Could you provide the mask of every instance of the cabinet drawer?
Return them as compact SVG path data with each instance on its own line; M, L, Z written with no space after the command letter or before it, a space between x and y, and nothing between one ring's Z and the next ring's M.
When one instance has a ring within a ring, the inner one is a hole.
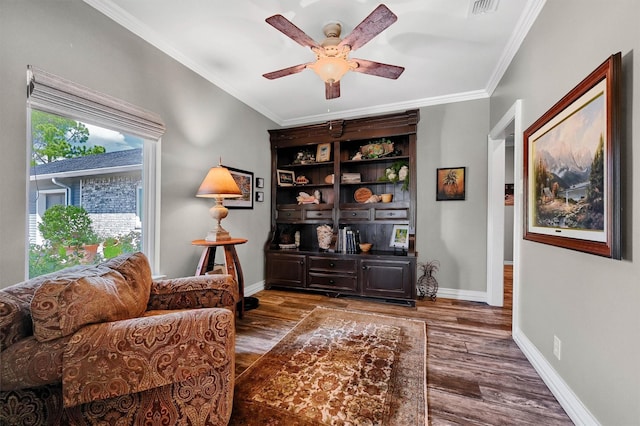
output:
M280 209L278 210L277 211L277 220L280 221L298 221L302 219L302 212L301 210L289 209Z
M399 219L403 220L408 218L408 213L407 209L375 209L375 220L394 220Z
M333 217L333 210L306 210L304 216L306 220L323 219L332 219Z
M308 279L308 287L313 288L321 288L329 290L356 292L357 290L357 276L345 276L330 274L325 274L313 272L310 272Z
M349 259L340 259L310 256L308 265L310 270L329 272L352 273L356 274L357 268L357 261Z
M370 210L366 209L367 210L359 210L361 209L355 210L340 210L340 219L349 220L370 220Z

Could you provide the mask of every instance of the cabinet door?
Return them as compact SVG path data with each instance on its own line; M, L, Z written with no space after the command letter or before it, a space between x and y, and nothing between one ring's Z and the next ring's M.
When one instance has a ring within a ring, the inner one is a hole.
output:
M292 254L269 253L267 256L267 266L266 287L277 286L302 287L306 287L306 255Z
M415 263L408 259L401 259L399 260L362 260L361 263L363 295L368 296L384 297L396 299L415 299L415 287L414 283L415 267Z

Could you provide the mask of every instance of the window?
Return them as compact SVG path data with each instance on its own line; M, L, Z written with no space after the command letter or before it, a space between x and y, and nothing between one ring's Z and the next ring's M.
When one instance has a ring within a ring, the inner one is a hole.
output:
M160 138L165 128L158 116L124 102L90 90L30 66L28 70L29 94L27 111L31 130L28 139L30 166L28 194L29 204L28 246L29 250L29 278L75 264L95 263L123 252L141 250L148 256L153 274L157 273L158 213L155 207L159 205L158 162L160 151ZM70 228L82 223L85 228Z

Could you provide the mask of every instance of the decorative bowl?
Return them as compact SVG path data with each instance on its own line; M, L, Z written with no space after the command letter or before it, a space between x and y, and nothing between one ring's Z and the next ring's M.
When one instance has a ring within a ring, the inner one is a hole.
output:
M363 157L368 158L376 158L383 157L390 154L394 151L394 143L373 143L361 147L360 151Z
M371 248L373 244L371 243L360 243L359 246L361 251L364 252L368 252Z

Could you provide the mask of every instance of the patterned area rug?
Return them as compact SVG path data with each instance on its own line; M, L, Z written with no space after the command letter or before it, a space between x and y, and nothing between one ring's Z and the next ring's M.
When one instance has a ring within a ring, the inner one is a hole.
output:
M264 355L237 378L234 396L234 410L230 424L239 425L427 425L426 382L426 326L423 321L350 311L318 307L292 329L274 348Z

